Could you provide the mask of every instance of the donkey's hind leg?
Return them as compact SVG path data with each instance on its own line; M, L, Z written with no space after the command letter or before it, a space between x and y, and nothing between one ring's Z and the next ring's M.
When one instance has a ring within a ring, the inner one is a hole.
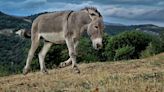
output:
M34 54L39 45L40 36L39 38L37 34L36 36L31 39L32 43L31 44L31 48L30 48L26 62L26 64L23 70L23 73L24 75L28 73L30 69L30 65L32 60L34 56Z
M44 42L44 45L42 49L39 53L38 55L39 59L40 67L42 73L48 73L46 69L45 62L45 57L48 51L52 45L52 43L48 42Z
M63 68L67 66L71 65L72 62L70 61L72 61L70 57L69 59L65 61L60 63L59 66L61 68Z

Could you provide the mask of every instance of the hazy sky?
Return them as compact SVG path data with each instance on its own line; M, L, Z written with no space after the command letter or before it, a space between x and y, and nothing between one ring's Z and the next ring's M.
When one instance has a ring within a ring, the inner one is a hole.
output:
M78 10L86 6L92 6L97 7L104 17L104 21L111 23L131 24L154 24L162 26L164 26L164 0L0 0L0 11L2 11L8 14L13 15L21 16L25 16L41 12L47 11L51 11L70 10Z

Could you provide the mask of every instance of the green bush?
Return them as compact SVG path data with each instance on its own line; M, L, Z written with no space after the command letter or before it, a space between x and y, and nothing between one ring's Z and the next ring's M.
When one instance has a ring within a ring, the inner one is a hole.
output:
M105 52L106 48L105 50L107 43L108 45L108 39L110 39L110 36L108 34L104 33L103 38L103 42L102 40L103 46L100 50L96 50L92 47L92 43L90 39L87 37L82 37L79 43L78 50L78 61L83 62L88 62L103 61L107 61L108 57L107 53Z
M130 59L131 59L132 56L135 50L135 48L131 46L127 46L117 49L114 57L114 60L120 60L127 59L125 60Z
M25 39L19 39L21 38L14 35L7 36L5 35L0 35L0 58L1 56L0 61L0 76L2 76L10 74L20 73L21 70L22 72L23 66L24 68L26 58L28 51L28 50L30 46L30 41Z
M92 46L92 44L89 38L85 37L82 37L79 43L78 48L78 59L76 60L81 61L83 61L89 63L87 62L92 62L96 60L97 60L96 53Z
M153 48L154 50L152 43L150 42L148 46L147 45L146 49L141 52L141 54L140 58L143 58L151 56L155 54Z
M162 52L164 52L164 29L162 32L161 30L160 36L159 34L161 43L162 47L161 45L162 49Z
M145 49L151 41L151 39L150 35L145 34L141 32L136 31L132 31L130 32L124 32L118 35L114 36L109 39L108 40L108 44L107 44L105 49L106 49L105 51L108 56L109 61L110 60L114 60L116 56L115 57L116 53L116 51L118 52L119 50L117 49L119 49L123 50L120 48L123 48L127 46L133 47L135 48L130 58L132 59L139 58L141 51L145 50ZM122 56L124 57L120 57L118 58L129 57L127 56Z
M163 52L163 48L164 50L162 40L160 40L161 38L157 36L151 36L151 41L147 47L146 48L146 49L141 52L141 58L149 57L150 56Z

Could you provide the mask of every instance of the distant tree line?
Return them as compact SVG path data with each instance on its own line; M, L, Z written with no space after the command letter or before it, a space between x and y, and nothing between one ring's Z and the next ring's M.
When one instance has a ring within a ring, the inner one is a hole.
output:
M6 28L12 28L13 30L17 30L23 28L30 28L31 27L31 23L25 21L20 17L15 17L4 14L1 12L0 13L0 30Z

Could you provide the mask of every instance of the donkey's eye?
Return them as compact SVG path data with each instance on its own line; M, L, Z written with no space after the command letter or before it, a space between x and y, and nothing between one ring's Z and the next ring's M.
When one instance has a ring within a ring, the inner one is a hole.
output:
M92 16L97 16L93 13L89 14Z
M99 26L95 26L96 30L98 27Z

